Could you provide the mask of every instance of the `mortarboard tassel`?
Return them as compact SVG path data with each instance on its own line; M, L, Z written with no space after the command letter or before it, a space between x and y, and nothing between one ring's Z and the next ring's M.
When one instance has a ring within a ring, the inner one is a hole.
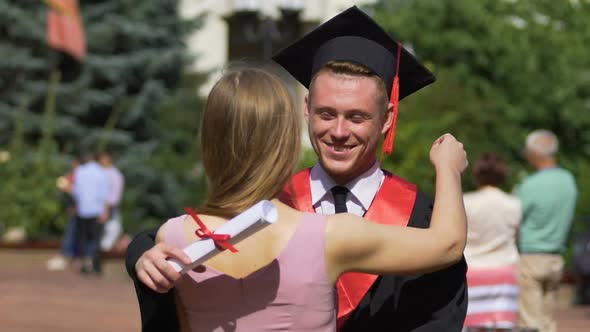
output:
M398 42L397 49L396 70L391 93L390 101L393 105L393 115L392 124L390 128L386 134L383 145L381 156L381 161L385 155L389 155L393 152L395 132L397 120L398 113L399 95L399 70L402 44Z

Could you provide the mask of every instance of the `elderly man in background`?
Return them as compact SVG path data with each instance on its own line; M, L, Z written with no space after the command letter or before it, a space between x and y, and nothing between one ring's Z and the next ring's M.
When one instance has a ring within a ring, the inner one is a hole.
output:
M521 286L519 301L519 321L522 326L537 329L541 332L556 332L556 324L553 314L557 291L562 274L564 263L562 255L565 249L565 242L572 223L578 193L574 177L570 172L559 166L556 155L558 151L558 140L555 134L547 130L535 130L526 139L526 159L536 169L535 173L524 179L517 189L516 194L522 202L523 218L519 241L521 256L519 268L519 279Z

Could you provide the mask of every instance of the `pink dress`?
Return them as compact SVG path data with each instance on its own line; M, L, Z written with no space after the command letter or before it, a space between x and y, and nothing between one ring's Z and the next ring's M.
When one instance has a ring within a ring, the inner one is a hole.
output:
M327 275L325 265L325 236L326 220L324 215L306 213L286 246L275 260L244 278L236 279L210 267L206 267L204 272L189 271L176 283L176 289L189 324L191 331L315 331L319 332L336 330L336 292ZM181 216L168 221L164 238L166 243L181 248L189 244L183 239L182 222L186 216Z

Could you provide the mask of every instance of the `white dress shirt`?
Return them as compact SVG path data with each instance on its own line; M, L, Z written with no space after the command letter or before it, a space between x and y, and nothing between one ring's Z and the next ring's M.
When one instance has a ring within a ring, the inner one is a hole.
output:
M383 182L385 177L379 163L376 161L371 168L352 181L344 185L350 192L347 196L347 200L346 204L348 212L359 216L363 216L370 206ZM310 181L312 204L316 213L329 214L335 214L334 198L330 190L334 186L338 185L326 172L318 162L311 170L310 175Z

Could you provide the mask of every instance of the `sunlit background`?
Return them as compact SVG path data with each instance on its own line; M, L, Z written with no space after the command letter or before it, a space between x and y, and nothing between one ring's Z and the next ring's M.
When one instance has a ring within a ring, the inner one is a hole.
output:
M394 154L384 161L384 167L418 184L422 190L434 195L434 174L427 155L433 138L450 131L464 142L470 159L475 160L483 151L495 151L508 161L510 172L505 190L509 192L530 171L522 155L525 137L532 129L545 128L554 131L560 139L560 163L575 175L580 193L567 258L570 267L573 239L590 226L590 23L590 1L500 0L384 0L380 1L314 0L123 0L79 1L79 12L75 1L0 0L0 207L0 294L7 294L6 301L0 296L0 307L12 307L8 315L17 315L27 306L40 301L17 296L29 285L44 287L45 259L57 252L67 219L63 195L59 189L75 155L83 150L115 150L117 164L126 178L122 210L123 231L120 244L107 254L109 271L101 280L78 279L70 274L49 275L51 284L61 280L91 288L94 282L106 299L96 300L108 310L112 298L119 315L111 327L95 325L88 330L138 330L139 316L133 289L122 267L125 245L138 231L154 227L181 212L184 206L197 206L207 192L199 154L199 119L208 91L224 69L236 62L268 67L286 81L300 110L306 90L269 60L272 54L354 3L371 15L395 38L403 42L436 76L438 82L401 102ZM81 307L68 301L61 316L48 314L30 322L26 331L41 330L49 319L58 330L67 330L69 320ZM566 273L562 308L568 309L575 302L574 275ZM67 33L52 37L48 17L53 14L68 20ZM311 166L316 159L305 134L300 167ZM24 324L24 318L0 315L0 324ZM467 170L463 190L474 190L475 182ZM48 298L60 298L69 287L55 288ZM18 286L9 283L20 279Z

